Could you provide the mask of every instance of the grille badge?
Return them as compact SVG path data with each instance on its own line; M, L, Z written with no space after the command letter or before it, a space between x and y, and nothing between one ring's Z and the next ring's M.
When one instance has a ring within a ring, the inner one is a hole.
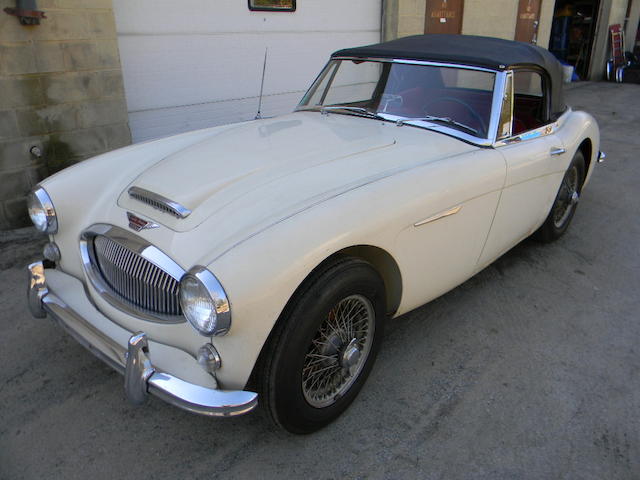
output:
M137 216L130 212L127 212L127 216L129 223L129 227L135 231L138 232L144 229L152 229L157 228L160 226L153 222L145 220Z

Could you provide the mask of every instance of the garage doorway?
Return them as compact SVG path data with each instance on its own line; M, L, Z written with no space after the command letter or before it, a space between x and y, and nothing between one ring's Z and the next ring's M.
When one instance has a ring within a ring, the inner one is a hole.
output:
M538 38L538 30L540 15L541 0L519 0L518 11L516 26L515 37L516 41L524 42L533 44L537 44Z
M589 68L595 37L596 27L600 6L600 0L556 0L549 49L560 60L575 67L575 72L582 81L588 77Z
M462 30L462 23L464 0L426 0L425 22L424 33L451 34L460 34Z

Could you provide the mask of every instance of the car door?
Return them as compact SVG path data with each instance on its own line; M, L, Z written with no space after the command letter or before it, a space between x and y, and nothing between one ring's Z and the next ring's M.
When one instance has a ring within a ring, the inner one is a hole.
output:
M511 88L512 99L511 131L508 137L496 143L495 149L503 156L507 166L507 170L505 182L491 230L484 248L478 262L480 268L484 267L537 229L547 216L557 190L557 182L553 174L553 163L558 155L564 154L564 147L560 138L553 133L553 122L548 121L548 106L550 101L548 83L539 71L514 71Z
M486 241L497 206L505 176L505 163L499 152L489 148L473 151L429 165L415 172L414 181L420 186L421 192L415 199L406 227L397 234L394 255L399 264L403 281L403 300L398 313L406 312L433 299L458 285L474 274L477 260Z

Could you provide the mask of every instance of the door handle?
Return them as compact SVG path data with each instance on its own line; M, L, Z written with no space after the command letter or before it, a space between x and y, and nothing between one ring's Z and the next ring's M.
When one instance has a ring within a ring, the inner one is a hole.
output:
M550 150L550 155L552 156L564 154L566 151L566 149L559 147L555 147Z

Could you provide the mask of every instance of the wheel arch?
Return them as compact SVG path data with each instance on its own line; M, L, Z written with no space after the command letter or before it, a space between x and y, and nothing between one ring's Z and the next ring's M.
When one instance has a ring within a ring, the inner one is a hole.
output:
M332 261L334 258L347 256L359 258L370 263L382 278L385 285L386 302L388 315L393 315L397 310L400 304L402 293L402 276L398 264L391 254L381 248L370 245L357 245L345 248L335 253L323 261L317 268L320 268L325 262Z
M311 281L330 263L340 258L351 257L355 257L370 263L382 278L385 286L385 290L387 310L387 315L393 315L399 307L402 295L402 278L400 269L398 264L392 255L385 249L375 246L367 244L360 244L342 248L328 256L316 265L305 277L295 290L288 300L280 315L287 311L291 304L305 287Z
M593 144L590 138L586 137L580 144L577 150L582 153L585 161L585 175L583 179L583 185L585 181L590 170L593 158Z
M267 350L273 336L276 332L278 326L291 309L298 296L302 294L310 283L330 264L342 258L352 257L361 259L371 264L381 277L384 282L388 317L393 315L399 307L402 295L402 280L400 268L392 255L384 249L371 245L361 244L343 248L326 257L314 268L308 273L289 298L281 312L262 346L251 372L247 386L255 385L258 373L258 368L264 355Z

